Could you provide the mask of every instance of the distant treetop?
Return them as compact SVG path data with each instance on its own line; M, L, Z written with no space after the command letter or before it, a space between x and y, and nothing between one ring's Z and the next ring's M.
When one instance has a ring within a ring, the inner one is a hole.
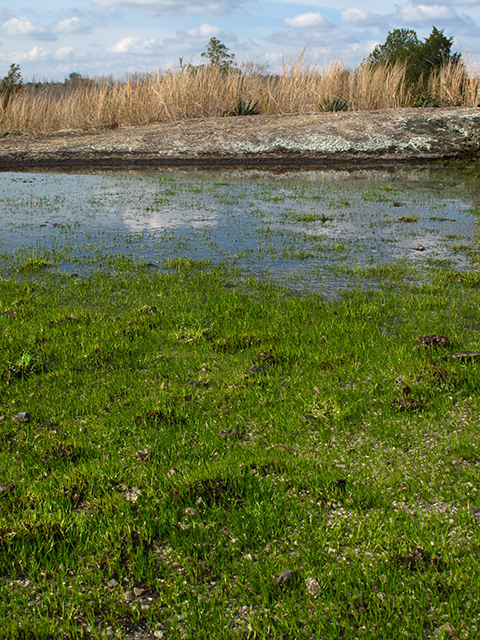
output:
M236 67L235 55L230 53L228 47L219 41L216 37L212 37L207 46L207 50L201 53L201 57L207 58L210 65L219 67L222 72L227 72Z
M9 71L5 77L0 81L0 97L3 108L6 108L12 97L16 93L22 90L24 85L21 73L20 66L15 64L11 64Z
M396 29L388 33L385 43L376 46L366 60L371 65L375 67L379 64L385 64L406 63L407 68L406 75L407 86L417 82L422 78L425 84L432 72L439 69L442 65L450 63L459 64L462 55L458 53L451 54L454 37L447 38L444 34L444 30L439 30L433 26L431 34L425 40L420 41L415 31L411 29Z

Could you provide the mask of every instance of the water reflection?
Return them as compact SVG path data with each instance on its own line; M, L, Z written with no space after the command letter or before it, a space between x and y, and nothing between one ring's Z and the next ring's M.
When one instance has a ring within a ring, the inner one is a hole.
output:
M0 173L2 199L1 220L2 229L1 246L6 259L33 251L48 253L60 270L90 269L105 257L123 255L161 265L167 257L182 256L233 263L251 273L264 273L269 270L282 280L290 282L294 279L315 287L326 279L334 283L341 273L352 268L401 260L424 264L442 260L460 268L476 268L471 259L479 242L478 215L479 204L477 170L439 167L390 167L371 169L280 171L238 170L184 170L118 171L83 173Z

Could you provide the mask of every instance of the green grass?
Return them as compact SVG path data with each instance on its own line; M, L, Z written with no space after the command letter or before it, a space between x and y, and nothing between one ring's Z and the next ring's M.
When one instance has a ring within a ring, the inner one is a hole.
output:
M201 261L177 259L165 262L171 271L162 275L128 262L114 276L96 273L84 278L28 269L0 282L0 444L0 634L2 638L154 637L177 638L308 638L477 637L480 617L478 531L480 442L479 435L479 360L451 358L456 351L479 351L480 295L477 275L435 268L416 285L395 277L378 293L354 291L329 304L314 294L302 296ZM451 343L442 348L416 346L417 336L445 334ZM291 569L291 580L281 586L274 576Z

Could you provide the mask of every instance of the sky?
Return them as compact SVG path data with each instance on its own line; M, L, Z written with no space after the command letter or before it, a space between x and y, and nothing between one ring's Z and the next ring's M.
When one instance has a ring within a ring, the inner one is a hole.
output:
M452 51L460 52L473 63L480 61L480 0L275 0L16 0L0 0L0 78L6 75L11 64L19 64L24 80L63 80L73 72L90 77L103 76L124 77L131 74L178 68L180 57L184 63L200 64L210 38L215 37L228 47L238 63L254 62L274 72L282 68L283 61L297 57L306 46L306 59L326 64L333 60L341 60L349 67L355 67L370 53L376 44L383 43L389 31L399 28L414 29L421 38L427 37L434 26L454 39Z

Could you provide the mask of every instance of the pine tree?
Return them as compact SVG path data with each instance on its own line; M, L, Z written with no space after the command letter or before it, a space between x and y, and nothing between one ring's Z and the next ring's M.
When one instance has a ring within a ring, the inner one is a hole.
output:
M17 93L23 89L23 80L21 74L20 66L15 64L11 64L8 74L3 79L0 84L0 96L3 108L6 108L14 94Z

